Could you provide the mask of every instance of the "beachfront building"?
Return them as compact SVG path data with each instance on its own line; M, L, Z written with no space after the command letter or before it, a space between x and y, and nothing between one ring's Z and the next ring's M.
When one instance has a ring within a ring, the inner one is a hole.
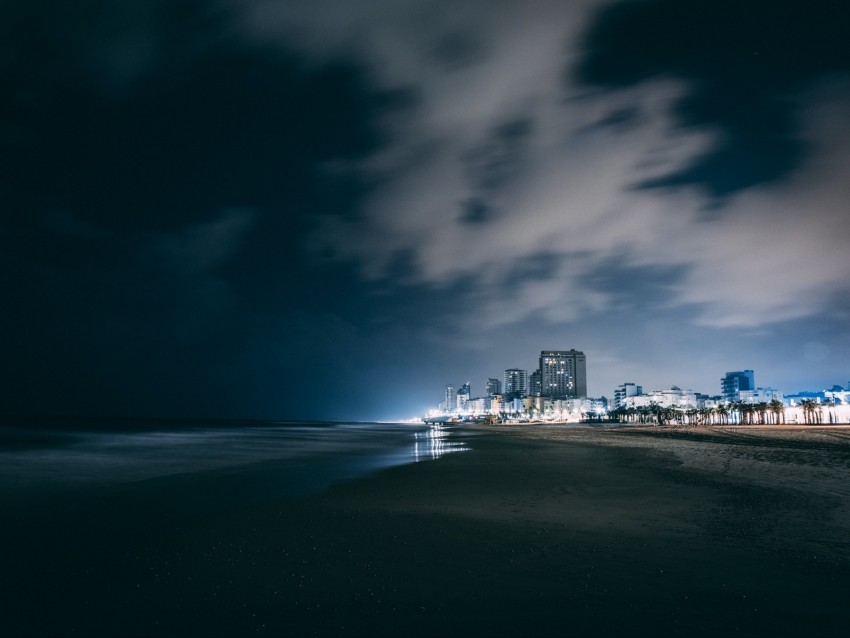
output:
M816 403L822 403L826 397L824 392L803 391L792 394L786 394L783 398L783 402L786 407L793 407L800 404L804 401L812 401Z
M586 372L586 355L582 352L572 349L568 351L543 350L540 355L539 366L541 385L541 395L555 399L561 399L573 397L585 397L587 393Z
M445 390L444 400L442 406L442 410L447 413L454 412L456 405L456 397L455 388L453 384L447 384Z
M486 413L491 414L498 415L502 413L504 408L503 399L503 395L499 394L495 394L490 397L490 404Z
M769 403L774 400L783 401L783 393L773 388L764 388L760 387L750 390L743 390L738 393L738 400L748 404Z
M682 389L676 386L672 386L669 390L661 390L653 391L650 396L653 398L654 402L663 407L667 407L683 409L696 408L698 403L696 394L693 390L687 389Z
M526 417L535 420L541 418L545 410L544 398L540 396L528 396L523 399L523 412Z
M507 401L517 398L521 398L529 393L528 378L528 374L527 370L513 368L504 370L504 376L503 393Z
M614 389L613 408L616 409L621 407L625 407L625 399L628 397L638 396L643 394L643 387L631 382L627 382Z
M542 389L541 374L540 369L533 371L529 378L529 385L528 396L539 397L542 395Z
M655 406L678 409L689 409L697 407L697 398L696 393L691 390L685 390L673 385L670 389L664 390L654 390L648 393L624 397L622 405L617 406L623 408L637 408Z
M468 412L467 404L469 401L471 393L471 387L469 382L465 382L457 392L455 409L459 412Z
M588 414L604 413L604 408L598 399L594 399L585 397L580 398L562 399L544 399L543 412L543 419L561 422L576 423L580 422L586 419Z
M492 397L497 394L501 394L501 383L499 379L493 378L489 378L486 385L487 395Z
M846 390L838 386L833 386L833 390L824 391L824 398L826 402L830 402L837 405L850 405L850 390Z
M740 400L739 392L744 391L755 390L754 375L753 370L738 371L726 372L724 378L721 379L721 392L724 398L728 402L732 402Z
M489 397L477 397L468 400L465 405L464 412L471 415L479 415L489 413L489 403L490 405Z
M517 417L524 414L524 399L520 397L516 397L509 400L505 399L502 403L502 412L510 417Z
M725 405L724 398L720 395L711 396L697 392L696 394L697 408L702 409L715 409Z

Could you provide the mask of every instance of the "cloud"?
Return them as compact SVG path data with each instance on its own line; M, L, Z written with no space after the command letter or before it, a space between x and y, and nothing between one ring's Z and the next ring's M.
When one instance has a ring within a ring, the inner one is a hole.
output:
M807 159L786 181L752 189L734 199L726 209L722 220L702 224L674 250L682 256L695 250L707 257L694 260L680 292L681 301L699 303L702 307L701 320L712 326L750 326L805 317L823 312L836 293L850 290L850 260L847 253L847 202L850 198L850 163L847 159L850 148L850 132L843 123L850 108L850 81L812 90L806 97L803 138L811 150Z
M669 0L612 3L601 9L582 40L587 52L570 72L570 78L587 84L616 89L667 76L688 81L691 90L677 104L677 114L683 126L712 127L724 133L723 142L695 159L691 165L646 185L655 186L693 185L718 198L759 184L785 178L805 159L806 147L796 135L798 123L792 95L823 74L850 71L850 59L841 25L846 19L845 8L832 0L814 0L806 4L758 0L742 3L729 0L696 0L686 3Z
M615 259L623 273L622 286L654 269L678 273L660 307L693 307L694 322L715 327L757 326L817 314L833 293L846 288L847 259L825 229L839 222L849 140L817 128L815 122L837 120L844 105L836 102L830 116L811 110L820 99L803 80L817 77L824 64L819 56L805 73L796 69L784 85L768 77L749 91L734 84L738 71L724 72L722 65L700 66L712 48L700 46L684 62L673 55L682 38L667 42L671 52L656 60L624 60L622 82L613 56L619 49L590 29L608 17L598 3L541 3L525 8L521 21L507 4L496 4L479 23L463 12L441 11L412 29L417 4L374 5L377 15L346 9L331 26L303 7L292 21L303 29L295 41L318 57L344 51L364 58L380 86L410 88L419 98L403 120L385 119L386 145L350 168L379 179L357 218L327 215L312 241L319 253L357 264L363 276L373 282L465 291L460 305L477 311L466 319L469 329L521 322L531 317L564 324L617 306L617 291L593 287L593 274ZM751 119L728 119L724 102L744 95L746 112L765 106L769 90L780 87L787 92L770 98L783 114L757 131L760 149L748 156L749 165L731 162L722 178L707 170L747 140ZM465 63L448 68L430 53L447 33L460 33L476 47ZM585 83L562 80L590 56L598 56L604 46L609 75L585 67ZM517 279L517 266L541 255L551 256L549 272ZM769 169L771 143L793 140L788 162ZM264 37L287 32L279 15L260 29ZM713 22L738 11L731 4L709 12ZM724 87L718 103L704 96L709 86ZM736 187L696 188L716 178ZM825 264L809 259L813 253L827 255ZM728 55L737 56L742 43L737 40ZM623 51L644 38L625 40ZM604 76L598 87L587 83Z

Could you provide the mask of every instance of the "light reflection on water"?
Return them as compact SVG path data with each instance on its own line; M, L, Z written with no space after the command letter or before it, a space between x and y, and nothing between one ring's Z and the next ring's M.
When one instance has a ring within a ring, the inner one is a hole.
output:
M464 441L455 440L451 440L452 429L436 424L431 424L427 430L415 433L414 454L415 461L432 460L437 459L446 454L457 452L467 451L471 449Z

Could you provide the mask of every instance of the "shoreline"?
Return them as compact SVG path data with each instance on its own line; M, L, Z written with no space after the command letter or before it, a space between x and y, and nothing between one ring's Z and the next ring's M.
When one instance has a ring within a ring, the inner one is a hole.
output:
M8 581L12 635L192 635L493 636L538 635L757 636L842 635L846 629L845 601L850 589L850 441L834 428L799 436L796 431L724 431L631 426L612 428L478 426L453 430L450 436L473 449L427 461L389 468L360 479L341 482L320 494L204 520L154 539L117 538L114 549L39 547L15 556ZM54 613L42 613L47 599Z

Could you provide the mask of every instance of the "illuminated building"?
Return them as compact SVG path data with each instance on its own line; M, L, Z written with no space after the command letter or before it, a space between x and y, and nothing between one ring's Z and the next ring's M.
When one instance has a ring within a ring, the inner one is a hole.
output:
M501 383L499 379L493 378L489 378L487 382L487 395L492 397L492 396L497 394L501 394Z
M725 376L721 381L721 391L724 398L727 402L737 401L740 398L739 393L743 391L755 390L754 375L753 370L738 371L726 372Z
M518 369L505 369L504 376L503 393L507 402L517 398L520 398L528 394L528 374L526 370Z
M635 383L627 382L617 387L614 392L614 408L625 407L626 398L641 395L643 394L642 386L636 385Z
M586 358L584 353L573 349L567 351L542 351L540 355L540 371L541 396L559 399L573 397L583 397L587 395L586 371Z
M470 383L466 381L457 392L456 399L456 406L457 410L462 412L467 410L467 405L469 401L471 392Z
M542 392L541 377L541 373L539 369L531 374L529 378L529 387L528 396L540 397Z

